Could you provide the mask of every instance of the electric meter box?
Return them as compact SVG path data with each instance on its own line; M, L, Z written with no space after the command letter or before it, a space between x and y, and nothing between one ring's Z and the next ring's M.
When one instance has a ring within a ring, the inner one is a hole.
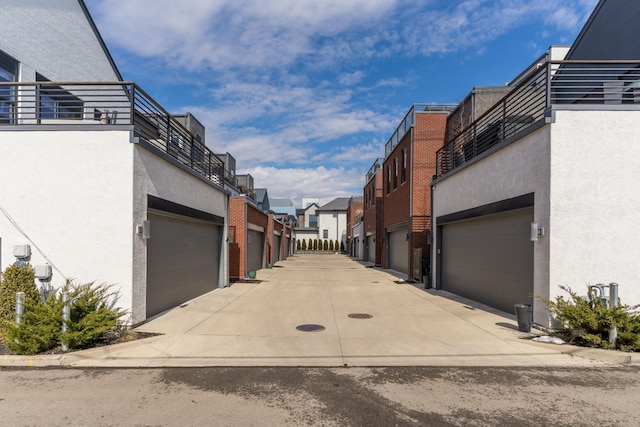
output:
M40 280L46 280L51 278L52 274L52 269L51 265L47 264L45 265L38 265L34 267L35 273L35 277Z
M31 256L31 248L29 244L26 244L22 245L14 245L13 248L13 253L14 257L21 259L27 258Z

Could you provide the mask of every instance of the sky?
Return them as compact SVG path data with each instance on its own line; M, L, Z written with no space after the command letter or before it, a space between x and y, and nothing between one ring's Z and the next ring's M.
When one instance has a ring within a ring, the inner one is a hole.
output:
M303 197L318 198L324 203L336 198L362 194L366 174L377 158L384 157L384 145L414 103L458 103L476 86L500 86L509 81L553 45L571 45L598 0L177 0L84 0L124 79L136 82L168 111L178 114L190 112L206 126L206 145L216 153L229 152L236 160L236 173L253 175L255 188L267 188L270 198L291 198L299 208Z

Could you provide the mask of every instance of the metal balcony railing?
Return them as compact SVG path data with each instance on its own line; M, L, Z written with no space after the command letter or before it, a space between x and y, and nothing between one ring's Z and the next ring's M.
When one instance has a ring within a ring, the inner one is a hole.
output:
M414 104L407 113L393 134L385 145L385 159L389 156L393 150L415 124L415 116L417 113L432 112L441 112L445 111L449 112L454 110L458 106L451 104Z
M235 174L225 169L223 161L211 151L158 103L133 82L0 82L0 130L9 126L73 126L73 130L83 130L86 125L133 126L135 136L143 139L155 148L167 154L208 180L220 185L227 184L237 187Z
M516 139L526 131L534 126L544 122L545 116L552 107L558 109L629 109L640 110L640 61L577 61L550 61L539 64L528 76L524 76L513 89L489 110L456 135L442 148L436 152L436 178L457 168L503 141Z
M382 166L384 159L380 158L376 159L366 175L366 182L368 182L375 176L376 172L382 168Z

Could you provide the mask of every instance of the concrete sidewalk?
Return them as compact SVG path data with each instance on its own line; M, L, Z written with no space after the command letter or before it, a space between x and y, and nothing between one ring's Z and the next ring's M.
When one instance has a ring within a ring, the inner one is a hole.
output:
M517 330L515 317L442 291L424 290L407 283L395 283L399 279L389 272L366 266L344 255L297 255L279 263L272 269L258 271L256 283L236 283L231 287L217 290L167 312L136 329L161 335L131 342L61 355L39 356L0 356L0 366L148 367L207 366L581 366L640 364L640 358L634 354L536 343L527 339L542 332L522 333ZM295 328L310 324L324 326L322 331L304 332Z

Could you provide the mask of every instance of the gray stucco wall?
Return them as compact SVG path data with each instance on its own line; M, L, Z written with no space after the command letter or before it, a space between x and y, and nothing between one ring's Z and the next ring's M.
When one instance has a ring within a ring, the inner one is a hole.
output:
M35 81L36 71L52 81L118 81L119 78L82 8L78 0L1 0L0 5L0 49L20 62L19 81Z

